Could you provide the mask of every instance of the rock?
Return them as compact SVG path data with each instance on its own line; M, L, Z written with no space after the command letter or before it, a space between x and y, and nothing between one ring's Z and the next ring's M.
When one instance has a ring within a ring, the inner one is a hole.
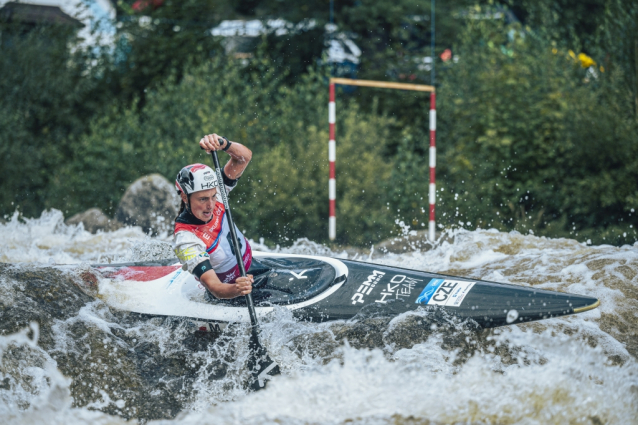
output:
M158 174L152 174L138 179L127 188L119 204L116 214L116 219L123 224L139 226L147 233L156 234L172 231L174 218L177 214L179 205L179 198L173 185L165 178Z
M38 266L0 263L0 335L3 339L0 387L11 385L10 389L2 388L3 400L7 393L28 409L30 400L42 403L39 398L56 387L69 388L75 407L85 407L127 419L133 417L143 423L158 419L172 419L181 411L187 408L188 401L182 394L195 394L200 384L199 371L206 369L208 361L216 363L206 370L206 379L222 382L231 359L208 353L211 335L198 340L186 330L183 318L159 318L112 309L89 294L97 295L98 282L103 278L99 270L85 266L70 266L63 269ZM34 325L39 327L39 338L31 333L38 344L13 343L10 336ZM69 383L64 384L51 378L51 370L69 377ZM61 411L49 404L38 404L32 407L47 409L55 413ZM237 349L225 342L219 351L223 353ZM166 341L171 341L171 349L165 350ZM149 337L138 329L150 330ZM108 423L125 423L114 418ZM166 339L155 338L157 333L164 335ZM231 335L229 340L242 338L237 335Z
M76 225L80 223L83 223L85 230L95 234L99 230L107 231L110 230L115 230L123 226L117 220L107 217L100 208L92 208L74 215L65 221L65 224L70 225Z

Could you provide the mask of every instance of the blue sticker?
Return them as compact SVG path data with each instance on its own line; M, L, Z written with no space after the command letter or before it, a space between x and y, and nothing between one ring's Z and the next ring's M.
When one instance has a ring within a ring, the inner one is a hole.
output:
M170 280L166 288L168 289L172 284L180 275L180 273L183 271L180 269L178 269L175 274Z
M433 295L444 281L444 279L432 279L426 286L422 291L419 296L414 303L427 304Z
M452 307L460 307L464 299L474 286L476 282L468 281L463 281L447 279L432 279L417 298L416 303L431 305L438 305Z

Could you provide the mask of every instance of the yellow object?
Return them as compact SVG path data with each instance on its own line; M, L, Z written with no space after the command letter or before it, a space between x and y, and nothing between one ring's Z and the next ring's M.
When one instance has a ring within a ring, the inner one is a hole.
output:
M587 55L583 53L579 53L578 55L578 59L580 62L582 67L585 68L596 65L596 63L592 58Z
M191 247L180 251L175 250L176 255L180 260L185 262L190 260L196 257L198 253L198 251L194 248Z
M372 87L392 89L409 90L416 91L435 92L435 87L427 85L410 84L378 81L349 79L341 78L331 78L329 83L336 84L358 86Z
M587 306L574 309L574 313L580 313L586 311L591 310L598 307L600 305L600 301L598 299L594 304Z

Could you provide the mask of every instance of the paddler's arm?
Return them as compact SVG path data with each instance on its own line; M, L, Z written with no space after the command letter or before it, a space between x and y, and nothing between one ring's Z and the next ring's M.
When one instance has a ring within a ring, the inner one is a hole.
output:
M180 262L188 272L194 275L216 298L227 299L233 298L250 293L252 288L252 276L244 278L240 277L236 279L236 283L230 284L221 282L212 267L205 246L199 238L190 232L184 231L179 231L174 236L174 251Z
M205 149L207 152L223 150L230 155L231 159L224 167L224 174L230 179L234 180L238 179L246 168L252 157L252 151L245 146L237 142L228 141L215 133L202 137L199 143L201 148Z
M253 276L248 274L246 277L238 277L234 284L224 283L221 282L213 270L209 270L200 276L200 281L217 299L230 299L249 294L252 290Z

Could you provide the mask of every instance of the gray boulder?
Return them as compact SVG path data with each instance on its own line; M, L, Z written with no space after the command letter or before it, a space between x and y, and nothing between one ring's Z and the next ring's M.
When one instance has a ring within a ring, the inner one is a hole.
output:
M162 232L172 232L174 218L177 214L179 205L179 198L173 185L165 178L158 174L151 174L138 179L127 188L120 202L116 212L116 219L126 225L140 226L144 232L156 235Z
M123 226L117 220L107 217L100 208L92 208L83 212L76 214L65 221L66 225L76 225L83 222L84 229L92 233L95 233L100 230L105 231L115 230Z

